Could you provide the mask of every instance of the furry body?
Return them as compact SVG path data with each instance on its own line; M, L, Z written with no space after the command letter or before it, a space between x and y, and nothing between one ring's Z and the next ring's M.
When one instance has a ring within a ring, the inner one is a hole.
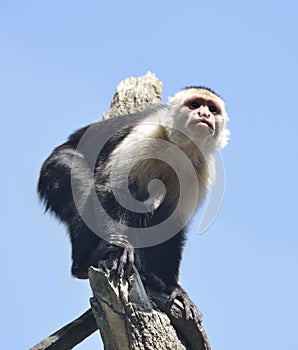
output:
M77 131L69 137L68 141L56 148L43 165L38 185L38 192L46 206L46 210L50 209L67 226L72 245L72 274L79 278L87 278L88 267L97 265L105 245L105 240L116 246L125 246L128 242L125 229L119 230L118 223L139 229L155 228L154 234L159 235L158 225L171 216L178 205L181 189L178 173L183 174L183 178L189 185L190 192L196 193L195 203L188 204L187 199L178 211L177 221L186 222L171 239L157 245L137 248L134 253L138 255L140 273L152 273L157 276L170 288L178 285L179 269L187 224L195 209L200 206L215 176L213 153L217 149L223 147L227 140L228 134L225 127L227 120L223 102L213 91L200 87L183 90L171 99L169 105L159 107L133 115L117 117L90 125ZM222 119L216 120L214 130L208 121L209 129L201 125L193 127L194 122L193 103L190 109L185 101L195 94L207 101L212 100L220 110ZM122 206L115 196L117 192L121 195L125 189L123 184L128 174L128 187L133 199L143 204L144 212L135 212ZM113 132L104 144L95 160L89 155L97 148L98 141L106 138L108 131L116 128L118 132ZM98 236L82 219L82 212L88 212L88 217L94 221L102 235ZM171 149L172 145L178 148L192 164L191 170L188 164L175 160L175 149ZM97 212L94 208L91 193L93 187L104 210ZM148 185L151 181L158 179L164 184L165 192L161 191L159 187L152 187L150 193ZM154 158L150 154L158 154L173 159L171 166L162 160ZM78 147L83 136L87 130L92 130L83 148ZM204 138L196 137L189 140L189 132L198 134L203 133ZM79 194L76 202L73 197L73 185ZM107 213L112 220L107 220L103 213ZM116 185L117 189L112 188L111 179ZM160 145L159 140L165 141ZM196 180L192 181L195 173Z

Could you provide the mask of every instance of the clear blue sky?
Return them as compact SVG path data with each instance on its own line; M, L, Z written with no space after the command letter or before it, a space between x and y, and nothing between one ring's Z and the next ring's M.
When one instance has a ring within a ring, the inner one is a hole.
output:
M70 245L63 226L49 215L44 215L36 194L36 184L41 164L55 146L61 144L72 131L100 118L101 114L107 111L117 83L128 76L140 76L150 69L164 82L164 100L184 86L198 84L210 86L225 98L230 118L231 142L223 152L227 177L224 202L217 219L205 234L199 236L193 228L186 247L181 272L182 284L203 313L205 329L215 350L282 349L297 349L298 241L297 216L297 164L298 154L297 139L298 117L296 106L298 99L298 3L293 0L209 1L83 1L1 1L0 7L1 69L1 202L2 230L1 239L1 348L6 349L27 349L87 310L91 292L87 282L73 279L70 275ZM101 348L98 334L76 347L81 350Z

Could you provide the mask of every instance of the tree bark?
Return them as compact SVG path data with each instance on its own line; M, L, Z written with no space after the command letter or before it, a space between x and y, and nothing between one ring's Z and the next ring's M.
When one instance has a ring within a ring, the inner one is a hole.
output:
M95 319L100 330L105 350L145 350L149 349L170 350L210 350L209 342L205 332L201 324L201 319L197 324L193 318L186 320L184 317L184 307L179 301L175 301L170 308L167 306L168 295L164 293L158 293L148 288L145 289L137 269L134 266L134 273L127 279L120 277L111 277L110 270L106 268L105 264L101 264L98 269L91 267L89 271L89 278L94 297L90 300Z
M158 79L154 73L148 72L145 75L138 78L131 77L124 80L119 83L117 87L113 98L111 103L110 110L102 115L104 120L113 117L121 115L125 115L133 113L147 109L155 105L159 105L161 103L162 93L162 82Z
M174 328L172 327L168 318L165 314L154 308L144 288L139 275L136 269L129 279L120 278L116 280L110 277L110 271L102 266L98 269L91 268L89 272L89 280L95 297L91 299L91 306L105 346L105 350L160 349L171 349L184 350L186 349L178 338Z

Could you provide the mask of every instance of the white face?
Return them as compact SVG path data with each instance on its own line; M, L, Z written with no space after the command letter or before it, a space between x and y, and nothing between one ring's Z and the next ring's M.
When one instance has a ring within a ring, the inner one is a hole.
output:
M184 109L188 116L188 118L186 121L185 127L191 137L202 141L205 139L212 138L215 134L216 131L219 126L218 124L221 120L222 112L221 108L217 101L204 94L195 94L187 98L184 102Z
M224 101L210 90L202 88L189 88L179 92L169 100L169 106L172 111L172 116L173 120L172 129L170 133L170 137L172 141L178 144L187 144L190 140L182 136L176 130L186 134L192 140L196 143L214 150L225 146L229 137L229 131L226 127L228 117L226 113Z

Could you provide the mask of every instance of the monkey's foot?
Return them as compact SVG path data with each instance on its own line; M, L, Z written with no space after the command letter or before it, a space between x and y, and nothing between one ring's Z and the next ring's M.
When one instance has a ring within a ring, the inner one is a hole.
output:
M179 286L175 286L170 289L170 295L167 302L167 307L170 309L175 299L179 300L183 305L184 306L185 314L185 319L187 320L191 318L197 323L202 321L202 316L200 312L195 305L190 299L186 292Z

